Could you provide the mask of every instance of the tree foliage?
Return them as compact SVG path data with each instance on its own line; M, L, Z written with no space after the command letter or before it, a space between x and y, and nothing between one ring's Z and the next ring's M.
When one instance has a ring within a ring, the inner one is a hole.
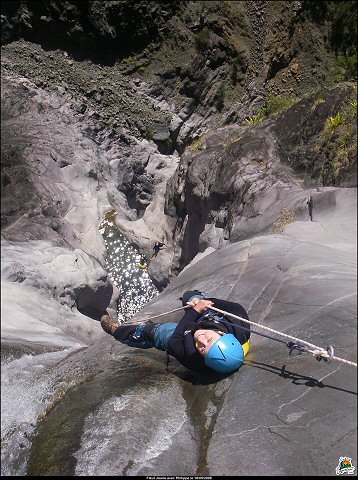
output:
M346 71L346 79L352 79L357 78L357 0L342 1L338 0L333 1L323 0L319 1L315 0L307 0L303 2L303 17L311 20L319 24L326 22L329 24L329 42L332 49L338 58L340 64Z

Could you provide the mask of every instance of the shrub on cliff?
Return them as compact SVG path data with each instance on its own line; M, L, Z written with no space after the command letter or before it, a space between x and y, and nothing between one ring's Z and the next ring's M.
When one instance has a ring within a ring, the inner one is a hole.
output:
M337 58L338 65L344 69L343 79L348 80L353 80L357 78L357 0L341 1L310 1L308 0L303 2L303 17L311 20L319 24L326 22L329 24L329 43Z

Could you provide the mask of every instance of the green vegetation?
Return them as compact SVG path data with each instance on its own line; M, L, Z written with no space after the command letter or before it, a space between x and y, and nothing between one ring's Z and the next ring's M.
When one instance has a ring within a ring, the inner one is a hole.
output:
M323 94L324 93L320 93L320 95L315 99L312 107L312 111L314 111L318 105L324 103L325 101Z
M348 131L346 131L346 132L341 140L340 144L338 145L342 148L343 148L347 147L352 137L350 132Z
M339 126L344 125L345 127L346 133L345 135L347 136L352 123L357 116L357 97L349 101L344 111L338 113L334 116L329 117L326 122L326 128L330 129L331 131L336 130ZM345 143L347 142L342 142Z
M302 6L303 18L308 18L317 23L322 24L326 22L330 27L328 40L337 58L337 63L341 71L337 71L334 76L336 81L357 79L357 0L341 1L333 1L321 0L319 1L305 0Z
M332 117L329 117L326 122L326 125L332 129L334 130L345 122L346 119L339 111L336 116Z
M253 126L260 122L262 119L263 118L262 115L258 114L259 115L250 116L247 118L245 118L245 121L248 125Z
M266 99L264 105L261 110L262 115L265 117L269 115L277 113L287 108L292 105L293 105L294 101L292 98L280 96L281 95L269 95Z
M270 115L275 114L287 108L295 103L294 99L289 97L285 97L277 95L278 96L273 95L269 95L266 99L264 104L257 114L249 117L245 119L246 124L253 126L258 123L266 117Z
M332 18L331 42L335 49L336 54L341 53L348 57L357 54L356 48L357 46L357 0L339 1L329 2L329 13Z
M349 165L349 152L346 146L341 146L343 147L338 148L336 152L333 160L331 166L332 164L332 172L334 177L338 177L340 173L343 169Z
M272 228L270 230L272 234L278 234L282 233L285 226L293 222L295 217L294 213L289 210L285 207L281 212L277 220L273 224Z
M329 2L324 0L320 1L305 0L302 5L303 11L303 17L308 18L315 22L320 24L324 22L325 18L326 18L329 10L328 7Z
M153 137L154 133L154 129L151 127L147 127L145 133L145 137L147 140L151 140Z
M355 160L356 156L356 139L355 126L357 114L357 99L355 97L347 100L346 106L334 116L329 117L326 121L325 128L323 132L321 145L327 153L327 157L321 169L320 176L320 180L323 185L334 185L345 173Z
M203 145L203 143L199 138L197 141L190 146L191 150L195 151L200 149Z
M108 221L114 221L115 217L117 214L117 213L114 209L110 211L105 213L105 219Z
M207 48L210 38L210 30L206 27L205 26L202 30L196 33L195 38L196 44L199 50L204 50Z
M339 67L343 70L343 79L346 80L357 78L357 54L356 52L350 56L346 55L339 55L337 58Z
M356 99L349 101L349 105L347 115L348 119L352 120L357 117L357 99Z
M218 88L218 89L215 95L216 107L218 111L222 111L223 107L224 107L225 95L225 89L224 82L222 82Z

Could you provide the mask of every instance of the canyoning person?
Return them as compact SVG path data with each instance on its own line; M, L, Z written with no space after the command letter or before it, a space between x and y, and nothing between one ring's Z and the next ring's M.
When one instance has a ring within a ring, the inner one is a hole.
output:
M149 261L148 263L148 258L146 254L142 254L140 258L139 265L140 268L144 269L148 267Z
M198 372L210 372L231 373L237 370L243 364L244 356L248 353L250 346L250 326L246 322L219 315L209 308L212 306L238 316L249 319L247 313L243 307L237 303L214 298L207 298L197 290L185 292L181 299L183 306L189 305L180 323L155 323L149 320L140 324L120 324L116 322L108 315L101 316L101 325L104 331L112 336L123 344L144 349L153 347L166 352L174 357L188 369Z
M307 203L306 201L309 217L311 222L312 220L313 222L313 202L312 195L309 195L307 198Z
M157 256L160 250L164 247L165 243L163 243L158 241L154 243L153 250L152 258Z

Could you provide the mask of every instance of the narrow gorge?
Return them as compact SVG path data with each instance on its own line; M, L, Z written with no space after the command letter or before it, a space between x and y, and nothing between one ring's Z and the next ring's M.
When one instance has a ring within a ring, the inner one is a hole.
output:
M324 348L332 345L336 356L356 363L357 197L357 134L356 1L95 1L3 1L1 7L1 261L2 476L179 476L333 476L343 456L357 468L356 415L357 410L356 367L336 361L318 361L310 354L298 352L258 335L252 335L252 346L243 366L230 376L194 374L162 351L129 348L104 333L98 320L105 309L120 322L135 323L156 317L158 322L179 322L183 315L180 298L186 290L200 289L205 295L242 303L252 321ZM156 240L166 244L144 272L138 268L140 254L150 255Z

